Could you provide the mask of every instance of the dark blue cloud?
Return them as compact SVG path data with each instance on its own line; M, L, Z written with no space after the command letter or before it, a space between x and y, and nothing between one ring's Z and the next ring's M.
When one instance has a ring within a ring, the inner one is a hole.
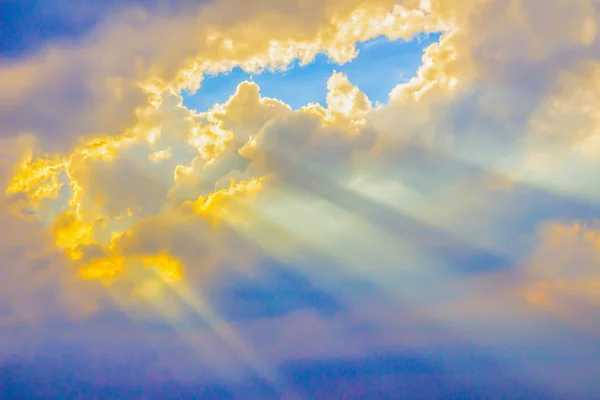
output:
M29 55L53 43L62 43L75 41L85 35L111 17L117 15L125 9L132 7L140 7L155 12L178 12L185 8L201 2L198 0L79 0L75 1L65 0L2 0L0 4L0 59L8 60Z
M249 376L237 384L225 384L212 381L183 382L167 377L157 380L150 379L144 375L145 366L152 359L136 358L124 364L105 362L98 364L87 363L65 354L61 358L56 354L27 362L19 361L5 362L0 368L0 384L1 398L5 400L16 399L68 398L121 399L272 399L281 398L281 391L294 393L302 399L498 399L553 399L559 396L532 383L522 383L505 376L486 358L455 349L447 349L435 356L427 356L414 352L387 353L354 359L295 361L282 366L281 371L285 388L276 389L261 379ZM98 379L99 372L103 379Z
M0 396L3 400L32 399L174 399L223 399L236 398L234 391L223 384L205 383L183 383L170 379L154 382L140 373L144 368L134 367L134 362L144 362L144 360L133 360L129 365L102 364L102 380L98 382L98 370L87 363L53 358L45 358L31 363L12 361L4 363L0 369Z
M353 360L328 360L290 363L286 368L286 374L294 383L295 389L307 398L316 398L339 399L345 398L386 399L524 399L540 398L540 391L533 387L525 387L500 375L492 363L484 358L466 354L450 356L442 353L432 357L427 357L421 354L409 353L384 354Z
M236 276L220 286L219 292L214 295L214 303L220 314L229 319L241 321L263 318L275 318L299 310L309 310L314 311L323 316L330 316L344 309L343 305L334 297L314 286L309 279L293 269L283 267L271 262L264 262L258 271L253 271L252 275Z

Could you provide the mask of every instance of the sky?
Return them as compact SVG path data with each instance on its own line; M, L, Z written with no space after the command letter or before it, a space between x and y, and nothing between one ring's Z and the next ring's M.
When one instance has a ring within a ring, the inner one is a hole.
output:
M596 183L600 168L600 3L596 0L339 0L314 1L158 0L3 0L0 9L0 237L0 399L597 399L600 395L600 189Z

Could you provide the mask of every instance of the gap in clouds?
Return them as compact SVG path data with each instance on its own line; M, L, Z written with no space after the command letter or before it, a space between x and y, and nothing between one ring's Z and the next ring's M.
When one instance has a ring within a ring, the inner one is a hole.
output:
M183 93L183 102L186 107L200 112L208 110L216 103L224 103L235 91L238 84L245 80L252 80L260 86L261 96L275 98L289 104L294 110L312 102L317 102L324 106L327 92L326 82L335 70L346 74L351 82L356 85L374 102L387 103L389 93L396 84L407 81L416 74L417 70L422 63L421 59L424 49L439 40L441 33L428 34L422 33L408 42L401 39L390 41L383 36L357 45L360 54L352 61L343 65L338 65L330 61L326 55L320 53L312 63L301 67L296 60L285 72L272 72L266 71L261 74L250 74L237 67L228 73L205 77L199 90L195 94Z

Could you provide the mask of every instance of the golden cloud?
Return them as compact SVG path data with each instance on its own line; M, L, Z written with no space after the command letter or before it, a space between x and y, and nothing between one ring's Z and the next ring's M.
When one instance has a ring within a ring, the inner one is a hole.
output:
M526 292L526 298L534 303L546 306L551 306L555 303L561 303L561 298L570 297L583 300L595 306L600 306L600 242L600 230L596 227L578 223L572 225L554 224L543 229L541 241L534 253L529 267L529 271L535 281Z
M262 200L261 192L283 188L279 184L297 168L344 186L361 174L372 180L397 179L390 174L372 177L372 171L357 171L358 165L378 164L382 151L400 157L403 144L414 141L443 149L459 157L473 157L494 167L503 155L518 152L519 156L504 165L514 177L531 161L536 149L586 149L575 156L590 159L599 132L595 109L597 80L596 19L593 1L548 1L539 14L530 1L458 0L405 1L401 5L391 0L304 2L259 1L241 5L235 0L221 0L202 6L196 14L156 16L127 12L97 33L103 40L90 39L81 46L53 48L25 62L0 67L0 82L8 82L0 94L0 130L13 136L28 133L40 138L17 163L6 193L26 198L58 248L75 264L81 277L109 283L137 276L136 270L154 270L164 281L184 279L194 270L208 271L221 263L254 259L256 250L232 234L233 227L243 225L253 204ZM183 106L181 90L198 90L206 74L227 72L238 66L249 72L286 69L296 60L307 65L321 52L337 63L347 63L357 56L356 44L378 37L410 39L420 32L444 31L440 41L426 49L416 77L393 88L388 104L374 107L368 97L344 75L335 71L327 83L326 105L310 104L295 110L280 100L263 97L257 84L244 81L224 104L217 104L200 114Z

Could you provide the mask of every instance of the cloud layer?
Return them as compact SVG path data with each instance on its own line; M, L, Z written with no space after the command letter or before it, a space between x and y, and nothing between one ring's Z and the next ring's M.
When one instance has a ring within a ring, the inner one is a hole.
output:
M0 205L0 218L5 229L1 241L0 325L5 329L60 320L83 324L118 310L135 320L180 327L197 315L229 347L261 366L235 330L252 332L252 321L231 328L223 301L227 279L255 274L269 261L320 284L318 291L334 316L320 317L320 306L295 299L311 311L281 318L278 340L293 340L302 326L315 325L323 342L305 351L316 356L344 353L353 346L363 355L371 345L391 348L410 342L408 330L387 321L395 307L377 312L373 300L385 295L414 311L415 332L429 329L430 320L441 319L450 336L431 340L452 341L456 330L466 329L472 341L494 341L473 322L486 315L519 331L542 330L547 322L596 335L600 289L600 235L597 230L600 192L594 184L600 151L597 108L599 83L598 2L591 0L491 0L248 2L222 0L155 11L133 6L107 19L90 34L73 43L49 46L30 58L0 65L0 118L2 182L7 192ZM342 73L334 72L327 83L326 104L311 103L295 110L282 100L264 97L255 82L243 81L226 102L198 112L185 107L186 92L199 90L205 77L238 68L257 73L308 64L321 52L338 64L357 58L356 44L378 37L410 40L420 33L441 32L440 41L426 48L416 76L392 89L387 104L376 105ZM300 356L283 350L270 352L255 338L249 340L274 359ZM363 334L355 321L368 319L383 334ZM226 364L216 352L214 362Z

